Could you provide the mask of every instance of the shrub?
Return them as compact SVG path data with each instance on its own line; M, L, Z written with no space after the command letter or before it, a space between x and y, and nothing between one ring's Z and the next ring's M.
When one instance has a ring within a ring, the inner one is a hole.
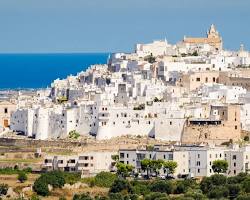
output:
M209 191L207 196L210 198L215 199L219 199L225 197L226 197L230 194L229 193L228 189L224 186L217 186L215 187L214 187Z
M76 183L77 182L81 180L81 176L80 173L74 173L62 172L63 178L64 176L65 183L71 184L71 185Z
M7 184L0 184L0 196L5 195L6 195L9 187Z
M248 178L242 182L242 186L243 190L247 193L250 193L250 178Z
M218 186L225 185L227 183L227 179L226 176L218 174L214 174L216 175L213 175L210 177L212 181L212 184Z
M34 183L34 184L33 188L35 192L39 195L43 196L47 196L49 195L49 191L47 181L46 183L45 179L42 179L38 178Z
M176 194L181 194L186 192L188 187L185 185L183 181L179 181L179 183L178 181L175 189L174 192Z
M82 193L84 194L75 194L73 198L73 200L93 200L89 194Z
M116 179L117 179L117 176L116 175L109 172L100 172L100 173L96 175L95 180L95 184L100 187L111 187Z
M249 141L249 136L245 136L244 139L244 141Z
M23 183L27 180L27 176L25 172L24 171L20 171L18 174L18 180L22 183Z
M173 190L173 186L172 182L168 181L159 180L161 181L157 181L151 184L153 185L150 186L150 190L153 192L159 192L164 193L171 194Z
M236 198L239 194L241 189L239 184L230 184L227 186L229 193L229 197L232 198Z
M39 196L35 195L32 195L30 199L31 200L41 200Z
M203 191L197 190L189 190L191 191L187 191L184 196L186 198L191 198L197 200L202 200L207 199L206 196L201 192Z
M153 192L155 193L151 193L145 197L145 200L158 200L162 198L166 197L166 194L158 192Z
M81 136L80 135L77 131L76 133L76 130L72 130L74 131L70 131L69 134L69 138L72 139L77 139Z
M147 184L145 183L147 182L142 182L136 181L132 183L133 187L133 189L134 193L140 195L144 195L144 196L150 193L150 190Z
M238 196L237 200L250 200L250 194L246 194Z
M38 193L37 194L44 196L47 196L49 193L48 184L49 184L55 188L61 188L65 183L65 181L63 173L59 171L52 171L54 172L49 172L45 174L43 174L35 181L34 186L34 191Z
M201 182L200 185L200 189L201 187L202 192L206 194L207 193L210 191L213 185L213 183L210 177L204 177Z
M126 193L133 193L133 189L131 185L127 180L121 179L116 179L110 189L110 193L117 193L121 192Z
M109 196L109 200L123 200L124 199L122 195L123 194L117 193L110 193Z

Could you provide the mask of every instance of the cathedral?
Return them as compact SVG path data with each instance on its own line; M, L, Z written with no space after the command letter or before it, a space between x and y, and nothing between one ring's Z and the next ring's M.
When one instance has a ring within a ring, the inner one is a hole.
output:
M214 47L215 49L220 50L222 49L222 45L223 45L222 39L219 34L219 33L216 29L213 23L210 28L207 32L207 37L205 38L200 38L184 37L183 42L187 44L199 45L200 44L208 44Z

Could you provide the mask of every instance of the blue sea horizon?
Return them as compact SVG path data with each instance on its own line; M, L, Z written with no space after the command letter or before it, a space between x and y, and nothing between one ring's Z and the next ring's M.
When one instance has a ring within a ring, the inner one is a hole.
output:
M111 53L0 53L0 90L13 89L33 89L44 88L49 87L52 81L58 78L62 79L67 77L69 75L75 75L81 71L85 71L90 65L97 64L106 64L108 57Z

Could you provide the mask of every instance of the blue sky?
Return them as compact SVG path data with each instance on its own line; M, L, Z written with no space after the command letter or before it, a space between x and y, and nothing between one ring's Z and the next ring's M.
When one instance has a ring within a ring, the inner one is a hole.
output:
M5 53L18 52L22 53L27 52L33 53L40 52L107 52L132 51L135 43L149 42L155 39L162 39L166 38L170 43L174 43L182 39L184 35L191 36L203 36L211 23L214 23L224 39L224 47L228 49L238 49L241 42L244 43L246 48L250 49L250 0L146 0L0 0L0 52Z

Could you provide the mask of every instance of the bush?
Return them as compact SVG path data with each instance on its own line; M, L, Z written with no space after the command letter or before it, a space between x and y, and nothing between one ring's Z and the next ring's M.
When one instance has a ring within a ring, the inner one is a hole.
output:
M239 184L230 184L227 186L229 193L229 197L231 198L235 198L239 195L241 188Z
M186 198L191 198L197 200L202 200L207 199L206 196L201 192L203 191L197 190L189 190L191 191L187 191L184 196Z
M226 197L230 194L229 193L228 189L224 186L217 186L215 187L214 187L209 191L207 196L210 198L215 199L219 199L225 197Z
M62 172L63 178L64 176L65 183L71 184L71 185L76 183L80 181L81 179L81 177L80 173L74 173Z
M110 189L110 193L117 193L121 192L126 193L133 193L133 189L131 185L127 180L121 179L116 179Z
M30 199L31 200L41 200L39 196L35 195L32 195Z
M247 193L250 193L250 178L248 178L242 182L242 186L243 190Z
M22 183L23 183L28 179L26 173L24 171L20 171L18 174L18 180Z
M109 200L123 200L124 199L122 195L123 194L117 193L110 193L109 196Z
M116 175L109 172L100 172L100 173L96 175L95 180L95 184L100 187L111 187L116 179L117 179L117 176Z
M75 194L73 198L73 200L94 200L89 196L91 195L87 194L83 193L84 194Z
M7 184L0 184L0 196L5 195L6 195L9 187Z
M249 141L249 136L245 136L244 139L244 141Z
M151 193L145 197L145 200L157 200L167 197L166 194L158 192L153 192L155 193Z
M148 185L147 182L143 182L136 181L132 182L133 190L135 194L140 195L144 195L144 196L150 193L150 190Z
M210 177L204 177L201 182L200 185L200 187L203 193L207 194L211 189L213 185L212 181Z
M37 194L44 196L50 195L49 194L48 184L49 184L55 188L60 188L65 184L65 180L64 177L63 172L57 171L52 171L54 172L49 172L45 174L43 174L35 181L34 186L34 191L38 193Z
M246 194L238 196L237 200L250 200L250 194Z
M174 192L176 194L181 194L186 192L188 187L185 185L183 181L179 181L179 183L178 181L175 189Z
M43 179L38 178L34 183L34 184L33 188L35 192L39 195L43 196L47 196L49 195L49 191L47 182Z
M164 193L171 194L173 190L173 186L172 182L168 181L166 181L160 180L162 181L157 181L151 184L153 185L150 186L150 190L153 192L159 192Z
M77 131L76 133L76 130L72 130L74 131L70 131L69 134L69 138L72 139L77 139L81 136L80 135Z

